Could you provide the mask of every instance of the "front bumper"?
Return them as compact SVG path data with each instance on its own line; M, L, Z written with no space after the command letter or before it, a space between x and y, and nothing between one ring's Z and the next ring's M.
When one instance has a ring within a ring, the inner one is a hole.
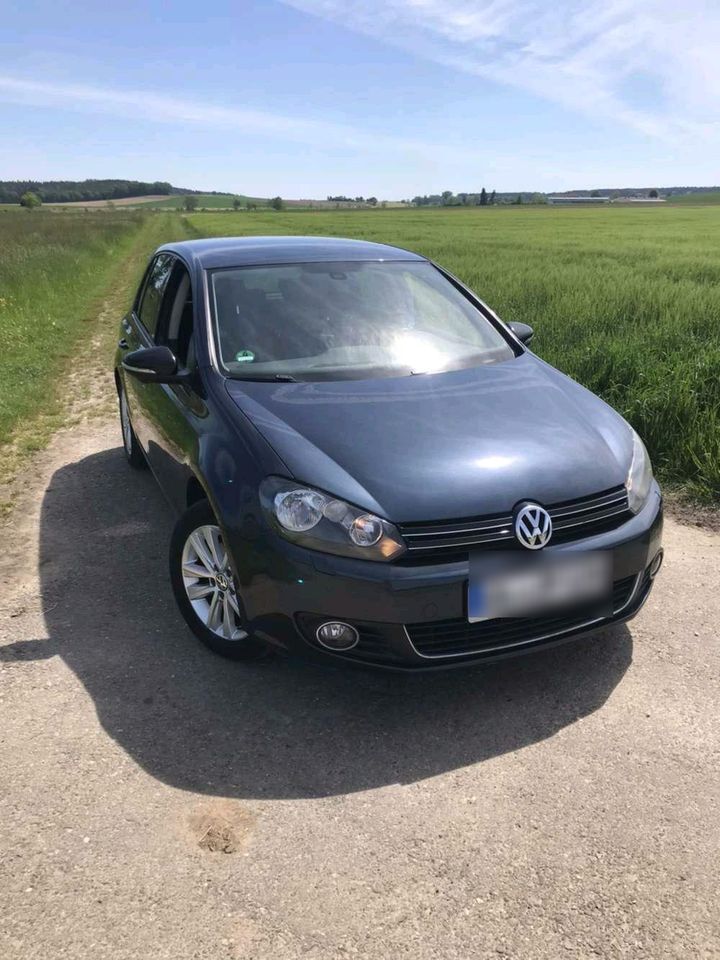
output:
M634 616L645 602L652 587L651 566L662 546L662 499L656 483L643 510L615 530L572 543L546 548L546 553L600 550L611 552L614 584L613 613L600 618L588 610L558 611L550 617L468 623L466 605L469 565L468 561L418 566L378 563L322 554L293 545L274 534L251 545L227 535L239 578L250 629L273 644L295 654L414 671L493 660L553 645ZM336 654L321 647L314 637L317 626L327 620L349 621L359 631L360 641L351 651Z

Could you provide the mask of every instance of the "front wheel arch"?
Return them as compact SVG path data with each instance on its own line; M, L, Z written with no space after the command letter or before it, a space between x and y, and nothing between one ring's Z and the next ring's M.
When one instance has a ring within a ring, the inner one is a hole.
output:
M186 495L185 499L187 509L200 501L204 500L209 502L209 498L204 487L197 477L193 474L188 480L186 487Z

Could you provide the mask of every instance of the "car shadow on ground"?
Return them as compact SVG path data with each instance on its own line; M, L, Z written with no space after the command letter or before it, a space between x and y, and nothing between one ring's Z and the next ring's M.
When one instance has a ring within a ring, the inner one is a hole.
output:
M419 780L512 751L543 739L602 706L632 662L632 638L625 625L553 650L480 668L410 676L310 664L279 657L251 666L217 659L196 641L177 612L169 585L166 554L173 519L151 476L129 470L120 450L112 448L57 470L43 502L40 559L42 601L49 639L14 644L0 650L4 660L61 656L89 691L104 729L146 772L175 787L211 795L241 798L294 798L326 796Z

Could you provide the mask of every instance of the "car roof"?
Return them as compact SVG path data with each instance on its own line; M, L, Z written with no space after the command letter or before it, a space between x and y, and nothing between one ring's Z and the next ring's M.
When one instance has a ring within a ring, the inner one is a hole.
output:
M250 236L201 239L164 244L158 252L175 252L189 263L194 263L204 269L253 265L332 261L424 261L425 257L397 247L361 240L330 237L288 236Z

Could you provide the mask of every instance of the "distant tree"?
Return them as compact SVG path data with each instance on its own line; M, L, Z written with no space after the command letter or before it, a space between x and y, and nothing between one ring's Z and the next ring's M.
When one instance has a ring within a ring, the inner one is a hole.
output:
M521 194L518 194L516 200L513 202L517 205L521 205L523 203L522 196Z
M484 187L482 187L481 191L479 204L483 206L488 204L488 197L486 191Z
M280 196L276 196L270 201L270 205L274 210L278 211L283 210L285 205L284 202Z
M249 211L253 211L257 209L257 203L253 201L248 201L247 204L247 210Z
M453 194L451 190L446 190L442 192L441 197L443 205L451 205L453 198Z
M20 205L28 209L33 209L42 205L42 201L38 195L31 191L26 191L20 198Z
M198 206L198 200L196 196L186 195L183 200L183 207L186 212L192 212L196 210Z
M491 194L489 199L489 203L490 205L494 205L496 201L496 192L494 189Z
M233 198L233 209L237 211L241 208L242 204L242 202L241 198L237 196Z
M658 197L658 191L655 189L651 189L649 192L648 197L652 199L657 199Z
M594 198L600 197L601 195L600 191L596 189L591 191L590 196Z
M368 197L366 202L370 205L372 206L376 206L378 202L377 198L373 196L372 197Z

